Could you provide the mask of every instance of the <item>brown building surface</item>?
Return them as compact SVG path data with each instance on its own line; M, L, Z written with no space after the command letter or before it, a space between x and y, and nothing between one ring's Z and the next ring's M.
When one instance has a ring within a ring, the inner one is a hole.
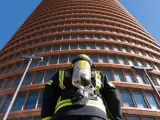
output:
M39 55L44 57L44 62L32 62L32 63L16 101L9 115L9 119L16 118L13 120L29 120L33 119L38 120L40 115L41 101L44 85L56 71L62 68L67 68L71 66L70 61L77 55L81 53L85 53L89 55L95 64L96 68L101 70L106 74L108 79L114 83L118 89L122 104L123 118L125 120L160 120L160 108L158 105L160 102L157 97L145 76L142 72L131 70L130 65L139 66L152 67L154 70L149 72L153 82L158 90L160 91L160 49L157 43L136 21L120 4L117 0L43 0L40 4L16 33L1 51L0 54L0 118L3 115L10 101L14 91L27 64L27 61L22 61L20 57L22 55Z

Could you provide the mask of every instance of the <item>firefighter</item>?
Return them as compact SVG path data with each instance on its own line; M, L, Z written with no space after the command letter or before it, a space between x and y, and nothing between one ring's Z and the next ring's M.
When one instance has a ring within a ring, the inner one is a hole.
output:
M121 111L121 106L119 98L117 92L117 90L113 84L107 80L106 76L102 74L102 72L94 69L94 66L91 60L88 56L84 54L81 54L72 60L72 67L69 69L65 70L61 70L55 73L51 80L49 80L47 84L46 83L42 101L42 109L41 114L42 120L110 120L121 120L122 116Z

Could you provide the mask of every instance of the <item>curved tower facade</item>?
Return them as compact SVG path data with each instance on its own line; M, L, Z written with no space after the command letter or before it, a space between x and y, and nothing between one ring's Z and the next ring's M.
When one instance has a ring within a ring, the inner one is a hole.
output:
M43 0L30 16L1 51L0 54L0 119L6 110L16 87L27 65L27 61L23 61L20 57L22 55L36 55L44 57L44 62L33 61L26 76L17 98L13 106L8 119L21 120L33 120L31 119L39 120L40 118L41 102L44 85L57 70L71 67L70 61L81 52L89 55L93 61L97 69L101 70L106 74L108 79L119 89L119 95L121 99L123 115L123 120L160 120L160 106L159 108L160 101L152 89L152 88L143 72L134 70L131 70L131 66L138 66L151 67L154 69L148 72L156 88L160 91L160 48L158 44L144 29L120 4L117 0Z

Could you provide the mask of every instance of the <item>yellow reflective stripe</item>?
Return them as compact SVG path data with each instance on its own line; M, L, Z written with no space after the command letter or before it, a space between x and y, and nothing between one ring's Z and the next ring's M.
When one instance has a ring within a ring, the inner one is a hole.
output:
M55 108L56 108L61 100L61 95L58 99L57 104Z
M63 107L73 105L72 103L66 103L61 105L56 109L54 114L60 109Z
M43 120L49 120L53 117L51 116L47 117L42 119Z
M104 105L101 99L99 98L98 97L98 101L93 100L89 100L86 105L86 106L90 106L99 108L100 109L105 113L106 113L106 110ZM56 107L55 109L55 113L60 109L63 107L64 107L68 106L73 105L70 99L66 99L68 100L64 100L60 102L59 103Z
M46 83L49 85L51 85L53 82L53 80L50 80Z
M56 106L56 108L60 106L60 105L68 102L71 103L71 99L65 99L67 100L60 101Z
M96 88L99 90L101 86L101 76L100 71L95 71L96 77Z
M64 89L65 87L63 83L64 81L64 71L59 71L59 84L61 89Z

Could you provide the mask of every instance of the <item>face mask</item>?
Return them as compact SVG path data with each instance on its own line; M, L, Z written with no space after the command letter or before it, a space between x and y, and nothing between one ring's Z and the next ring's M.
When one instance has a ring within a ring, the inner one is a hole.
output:
M91 83L91 67L89 63L87 61L83 60L78 60L80 61L76 61L74 64L72 78L72 85L78 88L81 88L82 86L86 88L87 86L88 88Z

